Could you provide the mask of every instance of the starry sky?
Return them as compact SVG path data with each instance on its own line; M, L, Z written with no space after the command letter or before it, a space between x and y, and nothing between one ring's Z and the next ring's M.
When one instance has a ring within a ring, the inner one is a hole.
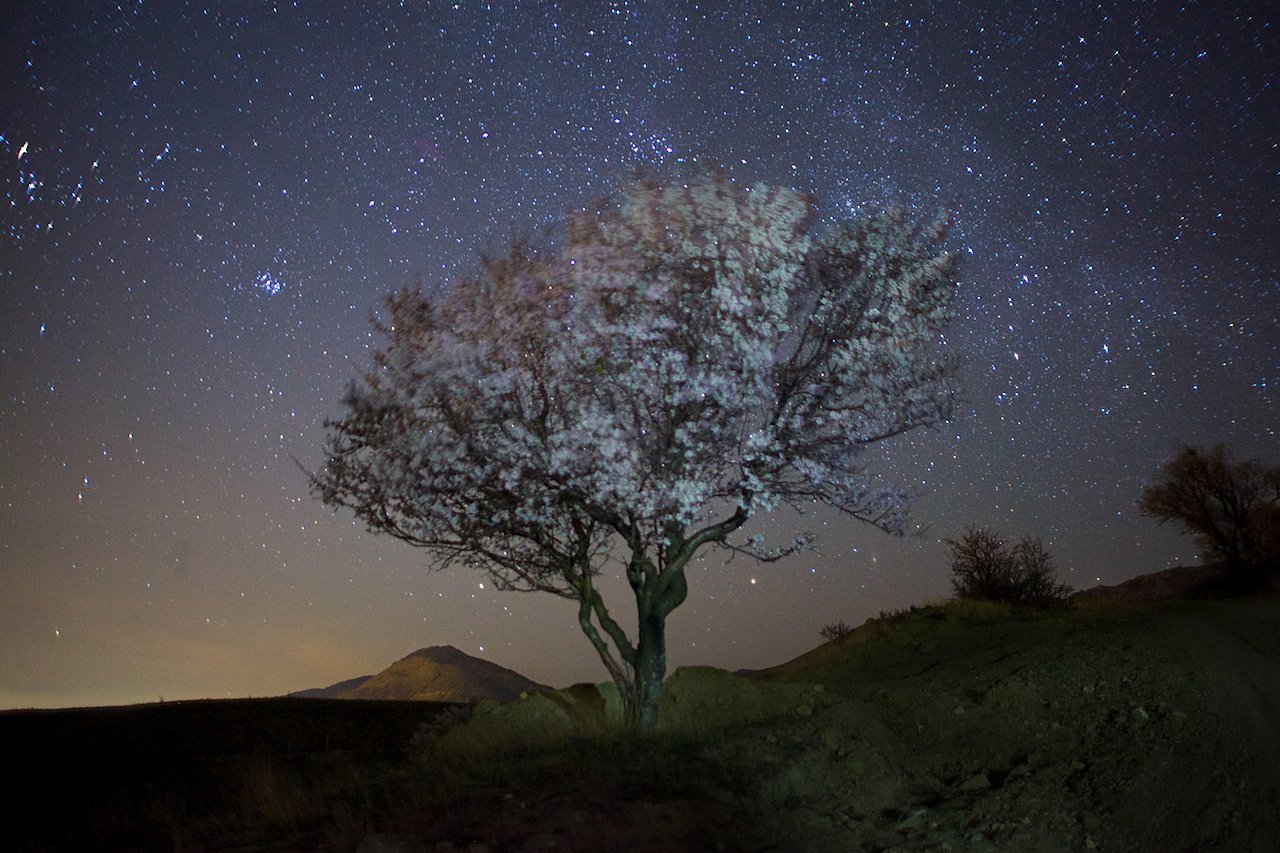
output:
M1140 491L1179 443L1226 443L1240 454L1276 462L1280 368L1280 15L1259 3L421 2L4 3L0 45L0 708L114 704L186 698L276 695L377 671L422 645L451 644L555 686L606 677L565 602L546 596L496 592L481 574L431 570L430 555L371 533L311 498L300 466L319 466L324 426L376 343L369 325L385 294L415 280L446 283L518 234L540 231L635 168L717 162L742 177L815 191L827 219L891 201L956 211L952 247L963 256L957 316L946 343L963 361L964 400L953 423L876 448L878 468L919 490L916 533L901 540L823 512L765 520L770 531L814 530L821 550L767 566L713 555L690 569L690 598L669 620L670 664L707 663L732 669L777 664L816 646L820 627L949 595L945 539L976 525L1044 537L1065 580L1079 589L1197 560L1192 543L1134 510Z

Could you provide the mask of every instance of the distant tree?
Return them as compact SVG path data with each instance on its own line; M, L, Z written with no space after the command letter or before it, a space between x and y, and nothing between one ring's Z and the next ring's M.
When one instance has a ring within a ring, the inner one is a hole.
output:
M327 463L311 476L313 488L327 505L351 508L368 527L490 575L499 588L548 592L576 603L578 623L619 688L632 725L652 727L666 667L665 619L687 596L686 566L703 549L717 546L768 560L805 545L804 537L768 550L759 536L735 542L733 535L754 515L785 504L801 509L819 502L893 533L902 531L906 494L874 484L860 454L866 446L947 417L954 392L954 370L935 350L951 314L957 260L939 248L947 223L919 226L901 209L865 214L836 228L820 229L811 198L786 188L743 185L720 174L681 181L636 180L568 219L564 235L545 248L518 243L445 291L404 290L390 297L374 368L351 387L342 419L328 422ZM638 624L634 640L606 605L596 580L609 565L617 565L633 592Z
M1025 537L1011 547L997 533L985 528L972 528L957 540L949 540L953 588L958 598L969 598L1040 607L1056 607L1066 603L1072 590L1069 586L1057 580L1055 567L1051 556L1039 537Z
M1265 467L1257 461L1235 462L1222 443L1207 451L1184 445L1160 470L1160 480L1145 488L1138 505L1143 512L1156 518L1162 523L1169 521L1179 524L1207 552L1220 558L1231 575L1239 576L1270 568L1275 569L1280 561L1280 467Z
M950 565L953 576L953 588L957 597L997 600L1010 585L1010 562L1006 543L994 532L985 528L972 528L957 540L946 540L950 548Z

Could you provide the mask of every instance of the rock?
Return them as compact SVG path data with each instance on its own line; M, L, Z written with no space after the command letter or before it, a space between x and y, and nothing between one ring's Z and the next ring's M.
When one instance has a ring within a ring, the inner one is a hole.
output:
M896 824L895 830L902 833L906 833L924 830L925 820L925 816L929 813L928 809L921 808L914 810L905 818Z
M989 789L991 786L990 778L984 773L979 773L967 779L958 786L958 790L965 791L972 791Z

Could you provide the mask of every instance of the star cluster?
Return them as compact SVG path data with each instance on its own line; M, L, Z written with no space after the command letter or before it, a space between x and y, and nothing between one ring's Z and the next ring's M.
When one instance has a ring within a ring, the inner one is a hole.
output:
M960 311L946 344L964 363L965 402L947 428L896 440L873 454L886 473L917 488L919 534L899 541L823 513L761 521L767 529L813 528L821 552L769 566L705 559L671 625L671 662L741 667L772 665L816 645L820 627L948 594L945 539L972 524L1045 537L1064 579L1080 589L1196 559L1189 542L1135 512L1137 495L1178 443L1229 443L1239 454L1276 460L1280 335L1280 128L1276 15L1259 4L857 3L134 3L24 5L4 13L0 99L0 609L0 706L87 704L287 692L377 670L416 647L448 642L552 684L604 677L562 603L500 593L463 571L430 572L426 555L371 536L309 497L303 469L317 465L323 427L375 344L369 322L386 293L416 280L449 284L483 252L546 228L635 168L717 163L744 177L815 191L828 218L891 201L955 210L954 247L963 254Z

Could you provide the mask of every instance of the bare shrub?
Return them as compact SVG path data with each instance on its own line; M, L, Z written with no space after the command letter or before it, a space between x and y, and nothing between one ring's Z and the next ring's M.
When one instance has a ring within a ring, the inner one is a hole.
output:
M1040 538L1027 536L1011 547L995 532L985 528L971 528L959 539L947 541L951 549L951 564L953 589L958 598L983 600L1038 607L1056 607L1065 605L1072 590L1067 584L1058 581L1052 557Z

